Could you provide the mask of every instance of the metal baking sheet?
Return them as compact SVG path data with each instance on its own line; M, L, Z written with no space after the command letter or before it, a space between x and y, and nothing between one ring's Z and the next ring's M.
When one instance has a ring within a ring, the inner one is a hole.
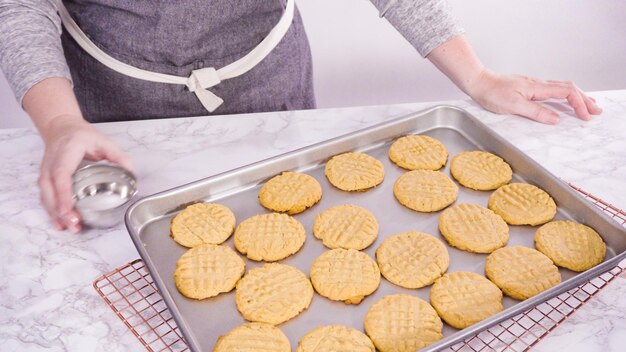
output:
M127 211L125 220L129 233L191 349L195 351L211 351L218 337L244 322L235 305L234 291L201 301L185 298L175 288L173 277L176 260L187 250L169 238L169 224L172 217L188 205L200 201L221 203L231 208L239 222L254 215L269 212L260 205L257 197L260 186L271 177L285 170L304 172L316 178L323 187L323 199L312 208L295 216L307 229L307 240L299 252L281 262L298 268L308 274L312 261L327 249L312 234L312 225L315 215L331 206L348 203L363 206L375 215L380 225L379 237L365 252L373 258L375 250L386 237L403 231L414 230L429 233L445 242L451 258L448 272L471 271L484 274L485 255L468 253L449 246L438 232L439 213L418 213L401 206L395 199L392 191L395 180L405 171L389 161L387 154L390 143L398 137L409 134L423 134L437 138L447 147L451 156L466 150L487 150L504 158L514 169L514 180L532 183L549 192L558 205L557 219L572 219L595 228L607 244L606 261L582 274L560 268L563 280L561 284L526 301L517 301L505 296L503 312L463 330L444 325L444 339L428 347L424 351L438 350L457 343L479 331L517 314L575 286L613 267L626 256L626 230L620 226L546 170L464 110L448 106L440 106L380 124L163 192L140 200ZM297 317L279 326L288 337L294 350L303 335L317 326L332 324L342 324L363 331L364 316L371 305L387 294L402 293L415 295L429 302L429 288L407 289L393 285L383 278L377 291L363 300L358 306L329 300L316 294L309 308ZM324 163L334 155L348 151L363 151L383 162L386 174L384 182L371 191L351 193L341 191L331 186L324 175ZM522 245L534 248L533 238L536 227L510 226L509 245ZM475 203L485 206L491 192L475 191L460 186L457 203ZM246 270L263 264L246 259ZM232 236L225 244L234 248ZM449 163L442 171L449 175Z

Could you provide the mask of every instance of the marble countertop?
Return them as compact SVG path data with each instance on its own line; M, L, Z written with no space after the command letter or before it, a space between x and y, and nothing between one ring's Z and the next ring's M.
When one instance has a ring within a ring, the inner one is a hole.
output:
M139 257L123 225L106 230L89 230L78 235L53 230L40 203L36 184L43 145L36 132L28 129L0 130L0 205L0 351L142 351L143 347L99 297L91 285L94 279ZM177 119L101 124L97 127L129 152L134 161L140 185L140 196L147 195L317 142L411 112L424 109L438 103L411 104ZM604 109L604 113L588 123L575 118L571 109L561 103L548 102L563 115L558 126L546 126L518 117L494 115L467 101L444 102L466 109L556 175L613 204L619 209L626 209L626 90L590 93ZM621 351L626 343L626 278L619 277L533 348L534 351Z

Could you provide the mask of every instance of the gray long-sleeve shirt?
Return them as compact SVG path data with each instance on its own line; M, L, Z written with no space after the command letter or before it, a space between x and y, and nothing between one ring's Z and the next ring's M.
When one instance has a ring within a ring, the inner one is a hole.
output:
M64 77L71 80L70 72L64 55L60 37L61 31L61 23L57 11L56 0L0 0L0 66L14 92L17 99L20 103L28 90L38 82L51 77ZM426 56L431 50L462 32L448 9L446 1L440 0L370 0L380 12L381 16L386 18L417 50L422 56ZM248 31L244 26L239 34L245 35ZM148 5L153 7L157 13L156 5ZM115 6L115 1L111 1L111 6ZM100 0L100 4L108 2Z

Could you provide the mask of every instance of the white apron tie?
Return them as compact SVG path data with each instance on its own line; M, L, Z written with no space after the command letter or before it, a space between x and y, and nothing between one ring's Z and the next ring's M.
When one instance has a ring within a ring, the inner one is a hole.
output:
M293 20L295 5L295 0L287 0L286 9L278 23L262 41L245 56L234 62L217 70L211 67L193 70L189 77L183 77L144 70L124 63L108 55L92 42L71 17L61 0L58 0L58 7L59 15L68 33L76 41L78 45L95 59L111 69L128 76L139 79L161 83L186 85L190 92L194 93L207 111L212 112L222 104L224 100L207 89L218 84L224 80L239 76L249 71L261 61L277 46L288 30Z

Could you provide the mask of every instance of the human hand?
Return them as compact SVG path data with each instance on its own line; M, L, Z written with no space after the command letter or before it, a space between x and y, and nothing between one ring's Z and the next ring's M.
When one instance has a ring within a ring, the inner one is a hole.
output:
M81 223L80 216L74 207L74 202L72 193L72 175L80 163L84 159L96 161L105 159L128 169L133 169L128 156L108 138L79 116L71 115L61 115L50 120L46 129L41 134L45 144L45 153L41 164L40 177L38 183L40 190L41 200L55 228L59 230L67 229L75 234L81 230Z
M537 101L554 98L567 100L580 119L589 120L592 115L599 115L602 111L593 98L587 96L571 82L555 81L546 81L518 75L507 75L497 74L485 69L464 35L459 35L447 41L431 51L426 57L461 89L487 110L497 113L518 115L547 124L556 124L560 118L557 113L540 105Z
M497 74L487 70L483 70L467 89L467 93L477 102L486 109L496 113L507 114L513 114L529 118L536 121L547 124L557 124L560 115L536 102L553 98L560 99L566 99L581 120L590 120L592 115L599 115L602 111L593 98L589 97L571 82L557 81L547 81L519 75L507 75Z

